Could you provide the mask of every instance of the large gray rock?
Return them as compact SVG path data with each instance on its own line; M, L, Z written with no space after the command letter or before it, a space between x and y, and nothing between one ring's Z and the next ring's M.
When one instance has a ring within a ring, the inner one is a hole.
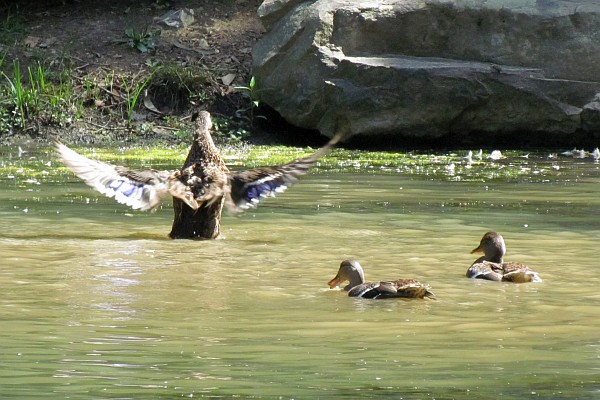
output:
M270 105L292 124L318 130L331 137L341 121L348 120L354 135L396 135L429 139L495 134L534 133L560 140L583 132L591 138L600 128L600 57L600 3L582 0L457 0L453 1L435 0L360 1L346 0L266 0L259 9L259 15L268 31L253 50L253 71L262 101Z

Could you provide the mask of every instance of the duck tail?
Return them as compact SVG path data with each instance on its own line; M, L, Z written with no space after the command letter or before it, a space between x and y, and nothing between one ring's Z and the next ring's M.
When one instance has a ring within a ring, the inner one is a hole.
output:
M542 282L542 280L537 273L534 273L532 277L531 282Z
M437 298L433 292L432 292L428 289L427 288L425 295L423 296L429 298L433 300L437 300Z
M502 280L511 282L516 283L538 282L542 282L542 280L539 276L537 272L529 270L518 270L520 271L515 271L504 274Z

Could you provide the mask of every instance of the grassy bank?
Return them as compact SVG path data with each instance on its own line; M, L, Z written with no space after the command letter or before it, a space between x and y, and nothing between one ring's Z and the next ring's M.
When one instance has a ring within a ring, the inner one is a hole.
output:
M128 6L88 4L67 5L33 1L32 12L15 4L5 7L0 15L0 142L8 144L16 137L27 136L40 139L50 135L62 137L68 142L113 144L125 142L134 143L147 140L164 143L189 143L190 135L189 115L198 108L209 109L215 120L215 134L225 141L237 142L247 138L252 127L256 102L250 83L250 56L247 48L255 37L243 32L243 24L238 24L241 36L234 46L224 48L220 43L233 38L233 15L242 20L255 18L254 4L247 4L244 12L233 2L215 1L215 9L207 7L207 2L191 1L189 7L196 6L197 23L186 29L170 31L151 22L172 5L167 2L139 2ZM204 51L188 44L186 40L196 45L206 38L212 38L211 47ZM244 59L227 54L242 50L246 51Z

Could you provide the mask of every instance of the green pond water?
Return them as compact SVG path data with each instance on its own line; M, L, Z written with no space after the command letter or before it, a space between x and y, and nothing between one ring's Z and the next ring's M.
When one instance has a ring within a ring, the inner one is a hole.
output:
M222 239L211 241L168 240L172 216L169 200L155 214L133 211L93 191L57 163L48 148L0 148L0 399L160 399L189 398L344 399L368 398L423 399L600 399L600 283L598 259L600 232L600 166L589 159L548 158L546 151L529 155L509 151L507 159L496 161L485 159L469 164L458 154L383 155L370 162L368 153L338 151L287 192L237 217L224 213ZM368 279L416 278L430 285L438 300L360 300L326 287L344 258L357 258L363 265ZM464 274L475 256L469 253L488 229L502 233L509 249L505 259L524 262L540 273L542 284L509 284L466 279ZM166 154L159 164L180 166L187 149ZM142 159L137 163L153 165L153 159ZM117 163L128 163L125 151ZM235 164L247 164L237 155Z

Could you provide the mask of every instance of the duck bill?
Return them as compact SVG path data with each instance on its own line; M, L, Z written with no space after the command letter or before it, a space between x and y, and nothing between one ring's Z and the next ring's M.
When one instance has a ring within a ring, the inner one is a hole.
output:
M342 284L342 279L338 276L336 275L335 277L328 282L329 288L332 289L339 285L341 282Z
M482 245L479 246L471 251L470 254L477 253L482 253L483 251L482 247L480 246Z

